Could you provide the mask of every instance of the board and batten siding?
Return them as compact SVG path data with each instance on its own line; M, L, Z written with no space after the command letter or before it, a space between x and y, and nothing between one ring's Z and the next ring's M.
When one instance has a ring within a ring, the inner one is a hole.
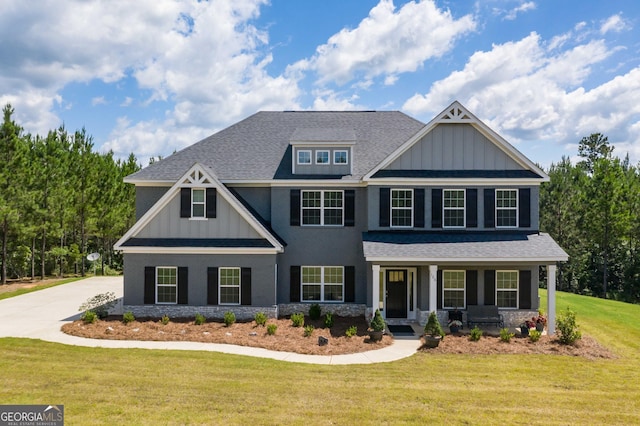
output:
M440 124L384 169L395 170L522 170L522 167L472 126L467 124Z
M135 236L139 238L262 238L245 219L225 200L218 194L217 198L216 217L204 220L180 218L180 197L179 193Z

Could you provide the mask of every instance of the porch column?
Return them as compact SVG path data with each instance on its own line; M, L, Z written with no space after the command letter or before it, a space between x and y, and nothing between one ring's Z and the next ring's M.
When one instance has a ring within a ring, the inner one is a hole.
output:
M437 311L437 277L438 265L429 265L429 311L432 312Z
M372 318L378 308L379 310L380 290L380 265L374 264L373 263L372 268L373 277L372 275Z
M556 265L554 264L552 265L547 265L547 288L548 292L547 305L547 331L550 336L555 334L556 305Z

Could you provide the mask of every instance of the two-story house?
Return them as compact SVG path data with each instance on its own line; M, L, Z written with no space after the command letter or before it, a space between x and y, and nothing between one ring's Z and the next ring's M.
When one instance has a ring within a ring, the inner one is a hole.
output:
M193 316L197 311L208 317L222 317L225 311L234 311L239 318L251 318L258 310L274 316L306 311L313 302L340 315L370 315L379 308L388 321L416 321L423 325L429 312L436 311L443 320L448 309L466 310L467 305L498 305L507 323L515 324L539 309L538 288L542 265L549 289L549 333L554 332L556 262L567 261L567 255L547 234L539 233L539 185L549 179L543 171L456 101L426 125L400 112L259 112L126 178L126 182L136 185L137 222L114 246L124 254L124 308L139 316Z

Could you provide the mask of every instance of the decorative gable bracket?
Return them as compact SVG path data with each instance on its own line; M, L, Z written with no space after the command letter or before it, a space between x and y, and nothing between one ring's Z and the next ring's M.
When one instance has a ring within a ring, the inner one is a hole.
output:
M190 173L184 177L180 185L182 187L210 187L215 185L208 176L197 163L192 169Z
M470 123L475 121L468 113L466 110L456 103L454 103L451 107L443 112L439 118L440 122Z

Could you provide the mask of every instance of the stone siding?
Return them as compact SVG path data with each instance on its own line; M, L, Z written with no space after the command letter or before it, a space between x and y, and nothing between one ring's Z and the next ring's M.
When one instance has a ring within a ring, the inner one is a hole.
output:
M263 312L269 318L278 318L277 306L267 307L235 306L200 306L178 305L123 305L123 312L131 311L135 317L144 318L144 317L159 318L166 314L169 318L194 318L196 313L200 313L208 319L223 319L225 313L230 311L234 313L238 321L242 321L253 320L256 313Z
M341 304L319 303L322 314L329 312L335 315L346 317L351 317L364 316L366 307L364 304ZM312 304L306 303L290 303L288 304L282 304L278 305L278 312L280 317L288 316L294 313L299 313L301 312L308 316L309 309Z

